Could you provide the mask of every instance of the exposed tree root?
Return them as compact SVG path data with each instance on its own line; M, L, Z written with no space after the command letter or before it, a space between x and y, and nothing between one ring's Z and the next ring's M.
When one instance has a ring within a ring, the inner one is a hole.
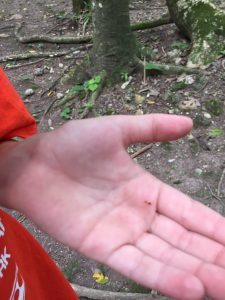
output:
M154 66L156 71L152 70L153 73L164 75L179 75L184 73L189 74L200 74L203 72L197 69L194 69L186 67L173 65L169 64L158 64L153 62ZM138 59L137 61L139 66L143 68L145 67L145 63ZM147 69L147 73L148 75L148 71ZM151 74L151 71L150 72Z
M28 52L26 53L12 54L7 56L1 57L0 58L0 62L4 62L16 60L24 60L32 58L51 58L58 57L70 54L71 53L76 50L72 49L74 50L70 50L58 52L38 52L32 53Z
M22 23L21 25L17 27L15 31L15 35L18 41L22 43L43 42L61 44L72 44L87 43L91 41L92 41L93 36L91 35L85 35L77 37L78 36L57 36L39 35L23 36L20 34L20 30L22 27ZM170 16L162 16L164 17L154 20L149 20L131 25L131 29L134 31L139 30L144 30L149 29L168 24L172 22Z
M20 35L20 29L21 29L23 24L21 24L21 25L17 27L15 31L15 35L18 41L22 43L27 43L42 42L53 43L60 44L58 43L65 44L74 44L87 43L91 41L92 40L92 36L87 35L85 36L75 37L77 36L55 36L55 37L44 35L33 35L26 37Z
M167 15L155 20L149 20L134 24L131 25L131 27L133 31L142 30L150 29L161 26L169 24L173 22L170 16Z
M168 299L167 297L157 296L159 297L148 294L134 293L127 293L117 292L98 290L89 288L81 286L75 284L71 284L72 287L78 295L80 297L84 297L88 299L95 300L154 300L159 299L164 300Z
M59 52L37 52L33 53L27 52L29 53L24 53L12 54L4 57L0 57L0 62L4 62L11 61L16 60L14 61L20 60L24 60L34 58L53 58L68 55L74 53L72 52L80 51L84 51L90 49L92 46L92 44L87 44L89 45L82 46L68 50ZM32 62L30 64L34 63L36 62ZM18 67L20 67L19 65Z

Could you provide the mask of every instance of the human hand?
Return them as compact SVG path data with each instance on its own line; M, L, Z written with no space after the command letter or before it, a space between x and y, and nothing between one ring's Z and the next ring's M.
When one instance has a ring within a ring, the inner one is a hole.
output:
M19 210L25 214L44 230L60 241L90 257L106 264L128 277L150 288L156 289L165 294L175 298L191 300L201 299L204 295L220 300L224 299L225 291L225 219L220 215L160 181L133 162L126 151L128 145L139 142L167 141L176 139L186 134L192 127L191 119L175 116L159 115L137 117L123 116L107 117L69 122L53 132L39 135L17 144L11 152L7 161L13 161L13 175L9 180L10 188L5 195L7 201L6 206ZM8 168L1 165L1 170Z

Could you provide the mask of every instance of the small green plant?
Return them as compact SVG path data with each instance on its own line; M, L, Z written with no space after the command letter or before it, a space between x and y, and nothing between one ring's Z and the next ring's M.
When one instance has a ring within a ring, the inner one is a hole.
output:
M60 117L65 120L68 120L72 118L71 115L71 109L69 107L65 107L60 114Z
M194 125L194 127L195 129L201 127L207 128L212 123L211 119L208 119L203 116L198 114L198 116L197 114L193 121Z
M40 117L41 119L42 112L38 112L36 113L32 113L33 118L35 119L36 123L39 123L40 121Z
M95 92L98 88L100 84L102 79L101 75L98 75L93 78L85 82L84 85L85 90L93 92Z
M169 89L165 92L164 98L167 102L174 106L176 106L182 99L183 97L184 96L179 93L174 92Z
M205 105L206 109L211 113L216 116L218 116L222 114L224 109L224 106L221 100L217 99L214 99L207 101Z
M173 146L171 142L163 142L159 145L167 151L172 151L173 150Z
M128 72L124 71L125 72L121 72L121 79L126 82L127 80L128 82L129 76Z
M209 131L208 134L210 137L216 137L220 136L224 134L224 131L220 129L216 128L214 129Z
M26 74L23 75L19 78L23 81L32 81L33 80L33 76Z
M143 286L135 282L131 281L129 281L129 289L131 293L135 293L146 294L150 293L151 291L150 289Z
M82 85L74 85L71 89L70 87L69 93L76 93L77 92L78 93L84 90L84 86Z
M173 92L175 92L179 90L185 89L187 86L187 84L183 81L179 81L181 82L175 82L172 86L171 84L170 90Z
M88 109L90 112L94 107L94 103L92 101L88 101L88 102L83 105L83 106L78 109L78 113L83 113L85 109Z
M179 41L176 41L171 44L171 48L175 49L179 49L183 50L189 48L189 45L187 43Z
M66 266L68 267L64 268L63 273L69 282L73 282L74 280L74 278L78 272L80 268L80 264L79 261L73 260Z
M161 71L163 70L160 68L161 67L155 64L150 63L145 65L145 70Z

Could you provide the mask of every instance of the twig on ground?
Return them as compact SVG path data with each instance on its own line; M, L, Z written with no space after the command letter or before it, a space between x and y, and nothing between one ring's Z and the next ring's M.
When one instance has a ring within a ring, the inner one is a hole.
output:
M42 97L56 86L56 85L61 79L69 69L73 64L74 66L74 62L73 62L67 66L64 70L62 74L49 86L46 90L42 92L41 97Z
M48 89L43 92L42 92L41 96L42 98L44 94L48 92L53 88L55 87L55 86L61 79L69 69L74 63L74 62L68 66L67 67L61 75L54 81L50 87L48 87ZM42 115L39 123L39 128L40 128L42 124L45 117L54 105L58 100L57 98L53 100L50 104L45 110Z
M15 27L15 25L7 25L0 27L0 30L10 29Z
M80 297L82 297L94 300L144 300L154 300L158 299L165 300L169 298L165 297L161 297L163 296L157 297L153 296L149 293L144 294L138 293L127 293L98 290L86 287L80 286L76 284L71 284L72 287L78 295Z
M219 202L223 207L224 208L225 208L225 204L220 197L219 197L214 193L213 192L209 184L208 183L206 184L210 192L211 196L218 200Z
M57 28L61 26L63 26L67 24L69 20L65 21L67 22L57 24L51 28L51 29L46 32L46 34L49 34L50 33Z
M203 85L197 92L197 93L201 92L205 89L209 82L209 79L207 79L205 83Z
M221 176L218 184L217 192L217 196L220 197L222 183L224 179L225 175L225 168L224 168Z
M20 64L9 66L7 66L3 69L7 70L11 70L17 68L23 67L31 65L36 64L43 61L45 59L43 58L35 61L34 61L22 64Z
M153 144L148 144L150 145L147 145L143 147L133 154L131 156L132 159L135 158L141 154L142 154L153 147Z

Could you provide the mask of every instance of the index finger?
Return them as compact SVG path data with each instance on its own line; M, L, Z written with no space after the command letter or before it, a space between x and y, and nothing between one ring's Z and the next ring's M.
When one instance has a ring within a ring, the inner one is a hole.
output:
M210 238L225 245L225 218L213 210L199 202L192 199L188 196L177 190L165 184L161 186L161 190L159 194L159 200L157 206L157 211L162 214L172 219L180 224L189 230L200 234Z

